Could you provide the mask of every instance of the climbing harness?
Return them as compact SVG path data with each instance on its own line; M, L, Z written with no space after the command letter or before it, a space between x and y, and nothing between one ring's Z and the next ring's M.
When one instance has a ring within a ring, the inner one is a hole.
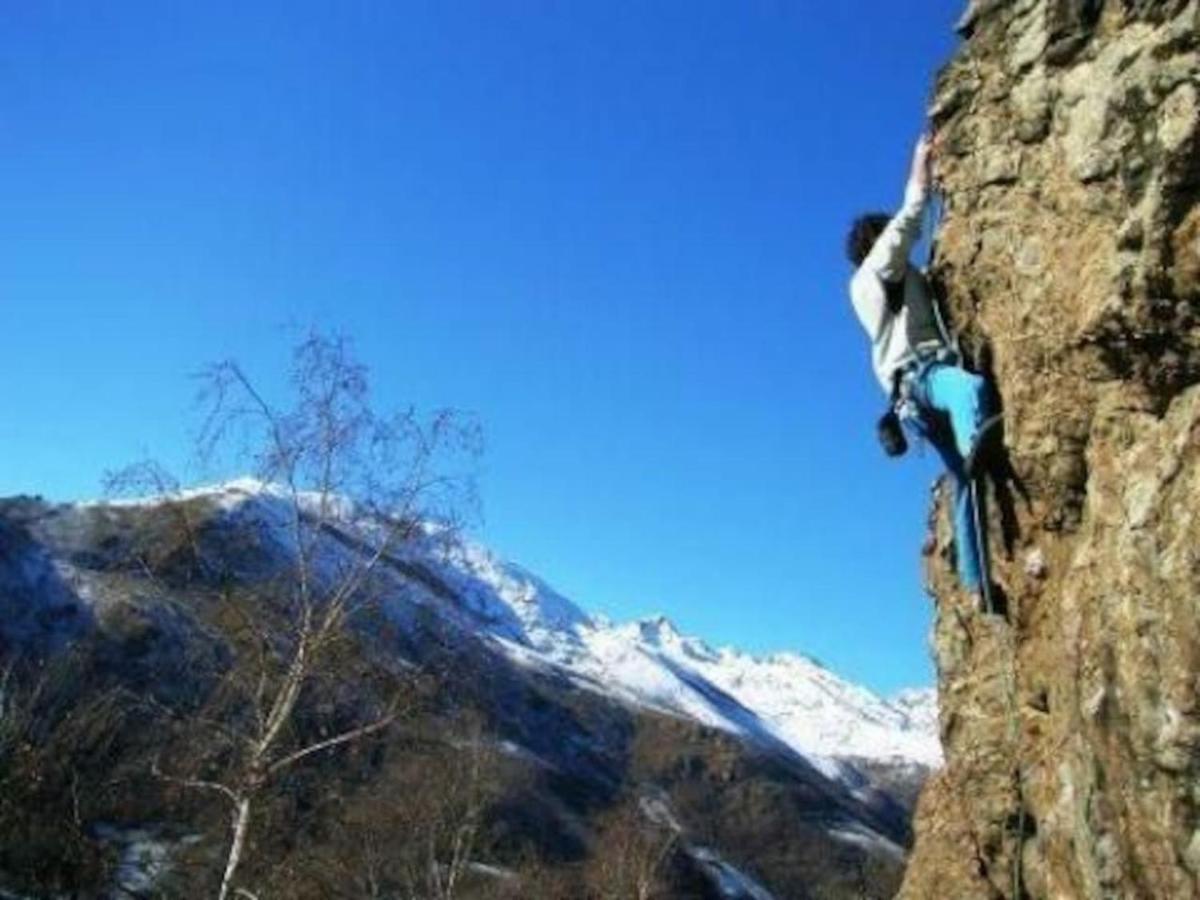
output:
M938 334L938 341L931 340L927 346L916 346L916 357L898 372L898 378L893 380L892 391L893 406L902 418L916 418L921 414L913 397L913 388L933 363L961 364L962 358L958 337L948 327L938 298L929 285L929 275L936 252L936 239L942 216L942 200L936 193L932 193L926 208L923 229L927 242L925 263L919 271L926 284L926 291L934 325Z

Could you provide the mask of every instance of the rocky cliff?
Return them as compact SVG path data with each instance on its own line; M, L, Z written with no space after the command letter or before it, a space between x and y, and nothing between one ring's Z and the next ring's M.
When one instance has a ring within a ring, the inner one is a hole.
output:
M1198 140L1198 4L1173 0L974 0L959 25L965 43L938 79L932 111L940 148L936 172L947 203L935 264L950 309L976 365L991 370L1004 407L1008 472L998 459L988 512L994 576L1008 599L1008 617L986 617L954 585L945 498L937 497L928 552L928 578L937 602L935 634L946 767L926 788L918 809L916 846L901 898L1188 898L1200 896L1200 427L1200 144Z

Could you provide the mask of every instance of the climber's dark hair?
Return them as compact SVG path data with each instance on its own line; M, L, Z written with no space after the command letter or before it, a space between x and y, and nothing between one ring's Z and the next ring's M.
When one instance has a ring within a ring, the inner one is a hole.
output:
M859 216L852 222L846 241L846 253L849 260L855 267L860 266L892 217L888 214L880 212L871 212Z

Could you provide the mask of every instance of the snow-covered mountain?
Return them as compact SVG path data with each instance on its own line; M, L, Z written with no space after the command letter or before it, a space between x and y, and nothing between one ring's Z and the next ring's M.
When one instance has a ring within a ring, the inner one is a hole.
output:
M682 635L670 620L661 616L619 625L586 613L534 575L474 543L456 549L444 563L459 580L494 639L521 665L558 668L585 687L649 708L680 715L748 738L780 741L807 758L828 775L837 776L843 758L936 767L941 759L936 720L936 696L932 689L904 691L893 702L840 678L807 656L785 652L761 658L727 647L715 649L699 639Z
M843 766L849 759L932 768L941 763L935 692L931 689L906 690L890 701L844 679L801 653L780 653L760 658L729 647L713 648L700 639L683 635L668 618L660 616L620 624L589 614L531 572L473 541L458 541L448 546L433 541L403 552L406 561L444 585L458 600L457 608L448 609L434 597L425 598L442 615L462 619L458 624L492 640L518 665L561 673L579 686L639 707L681 716L766 745L780 743L799 754L830 778L857 777ZM280 545L289 544L291 525L286 498L273 488L251 479L242 479L189 492L186 497L206 497L228 515L252 521ZM327 547L331 566L344 547ZM125 504L154 503L153 499Z
M544 859L581 859L604 831L604 817L619 799L634 796L645 815L677 832L683 878L701 878L682 897L888 896L902 873L916 789L939 760L934 693L909 690L889 701L845 680L799 652L758 657L686 636L664 617L619 624L589 614L534 574L473 542L446 542L436 529L383 553L377 520L357 516L351 506L301 498L301 516L281 491L246 479L173 498L186 502L171 513L161 498L115 503L53 505L32 497L0 499L0 650L46 654L81 641L103 651L98 666L136 695L154 685L164 703L207 689L195 659L210 659L220 672L222 633L211 604L217 584L270 585L292 578L300 533L315 580L338 579L373 558L370 595L390 624L376 635L374 613L361 623L364 654L431 674L444 701L429 712L451 731L458 711L484 717L493 743L513 767L496 786L510 798L496 813L509 831L537 844ZM177 527L185 506L189 527Z

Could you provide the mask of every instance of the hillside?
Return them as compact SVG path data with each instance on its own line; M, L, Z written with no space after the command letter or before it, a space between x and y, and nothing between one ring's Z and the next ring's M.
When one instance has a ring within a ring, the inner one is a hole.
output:
M357 664L316 687L299 721L319 731L322 707L345 720L373 700L385 672L410 671L428 680L420 710L365 748L352 747L323 754L282 788L273 803L326 810L306 826L286 817L259 830L250 883L307 897L293 882L301 857L347 866L354 828L372 830L421 806L406 778L431 779L427 746L451 766L464 745L454 723L474 715L488 751L486 829L471 864L499 873L462 896L585 896L572 878L606 853L605 842L650 823L672 836L663 875L668 897L885 897L894 892L903 868L912 796L939 757L931 692L909 692L891 703L843 680L804 656L783 654L761 659L684 636L663 618L620 625L592 617L528 572L471 543L443 543L431 535L396 548L382 559L380 609L356 626L358 647L383 673ZM102 791L85 790L72 839L82 862L50 877L36 871L54 866L10 852L0 860L11 887L26 890L151 880L170 896L185 896L211 880L227 838L220 806L174 795L148 773L147 757L197 753L195 731L174 751L163 722L205 708L235 666L238 630L220 596L235 589L264 604L268 585L291 565L288 498L265 485L244 481L166 501L55 506L20 497L0 504L0 650L6 658L70 659L64 692L75 710L116 690L132 700L137 726L103 738L104 770L121 774ZM371 551L369 527L326 525L316 546L318 570L333 572ZM56 825L35 812L7 828L46 829L38 840L54 842ZM149 847L158 855L157 875L130 859ZM398 850L411 823L386 828ZM86 761L70 768L73 784L87 783ZM317 881L311 896L330 896ZM186 533L174 526L183 509Z

